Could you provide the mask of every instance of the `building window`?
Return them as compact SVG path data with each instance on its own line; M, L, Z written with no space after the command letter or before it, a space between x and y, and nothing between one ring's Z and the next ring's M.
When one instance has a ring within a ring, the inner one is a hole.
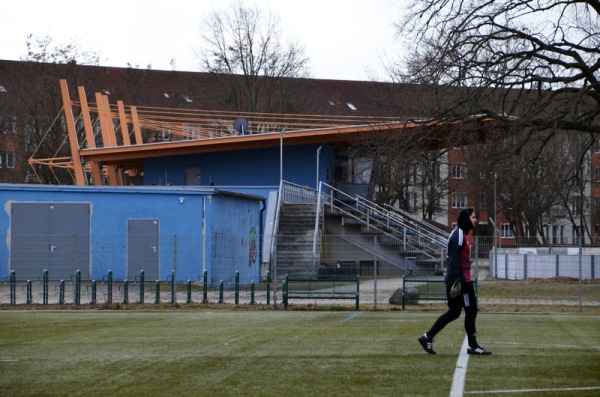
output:
M486 194L484 193L478 193L478 198L477 196L478 202L478 208L481 210L487 209L486 200Z
M584 227L575 225L574 227L573 225L573 244L579 244L581 238L581 244L584 245L585 243Z
M442 180L441 173L441 166L440 164L436 164L434 170L434 179L436 184L440 184Z
M420 179L420 171L419 167L417 163L414 163L410 165L410 181L411 179L413 185L417 185L419 183Z
M513 238L514 236L511 228L509 223L502 223L501 226L501 238Z
M169 130L162 130L164 131L156 132L155 135L155 141L170 141L171 139L171 134Z
M353 164L354 165L353 170L353 183L358 184L368 184L370 181L372 165L372 159L368 158L361 158L363 157L354 159Z
M16 132L16 118L14 117L0 117L0 131L4 134L15 134Z
M467 206L467 198L466 194L458 193L454 193L452 196L452 208L463 208Z
M582 206L583 202L582 197L578 196L575 197L573 197L572 202L571 208L573 217L574 216L580 216L582 213Z
M416 192L412 192L408 194L409 202L409 207L411 212L416 212L418 209L418 195Z
M466 176L467 168L465 164L454 164L453 167L453 179L464 179Z
M595 168L594 172L595 180L596 182L600 182L600 167L596 167L598 168Z
M15 168L15 151L0 151L0 168L4 168L11 169Z
M547 234L549 243L554 244L562 244L566 243L566 240L564 236L564 225L547 225Z
M183 131L185 139L196 139L200 138L200 134L201 126L198 124L188 123L184 123L183 126Z

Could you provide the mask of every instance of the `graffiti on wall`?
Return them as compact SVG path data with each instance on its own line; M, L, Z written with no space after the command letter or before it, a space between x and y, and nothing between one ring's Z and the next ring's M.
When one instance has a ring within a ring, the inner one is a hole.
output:
M255 263L256 259L256 252L257 242L256 240L257 236L256 229L254 226L250 229L249 238L249 252L248 265L249 267L253 265Z

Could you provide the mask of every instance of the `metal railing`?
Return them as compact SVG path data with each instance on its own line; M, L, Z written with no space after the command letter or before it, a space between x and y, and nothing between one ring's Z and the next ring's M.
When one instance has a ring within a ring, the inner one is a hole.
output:
M349 217L386 236L390 239L401 243L405 251L419 252L424 256L432 260L439 260L441 265L443 260L448 234L441 230L403 211L384 208L357 195L351 196L321 181L319 188L319 202L317 216L317 226L323 205L327 205L330 209L338 211Z
M206 263L207 271L203 274L201 258L202 246L197 244L198 238L178 238L177 252L171 238L162 240L161 250L164 254L159 279L138 273L127 281L127 249L124 245L110 244L105 242L125 241L125 236L93 236L91 245L92 255L88 264L90 277L78 277L76 272L63 279L56 277L64 266L61 261L48 260L44 266L48 273L26 266L28 261L12 263L8 246L0 246L0 274L4 277L0 283L0 305L55 304L71 305L108 304L202 304L207 301L212 304L279 304L275 298L275 292L282 284L241 276L248 268L248 262L225 256L210 257ZM577 252L574 246L529 248L521 249L515 248L498 250L497 258L490 250L486 237L470 237L472 241L473 274L479 278L479 298L481 304L518 306L524 310L562 310L566 307L600 306L600 249L590 247ZM327 269L320 263L319 270L333 270L337 274L360 275L360 305L389 305L402 287L403 271L393 264L378 261L361 247L349 244L338 235L322 235L320 258L329 265ZM228 247L232 241L239 241L240 236L217 236L212 244ZM338 301L303 301L291 304L346 304ZM176 281L172 269L176 258L178 268ZM444 304L419 300L416 305ZM312 265L306 264L306 274L312 274ZM400 241L392 249L401 249ZM428 274L419 274L412 277L424 277ZM335 265L338 261L342 263L340 269ZM32 260L38 254L32 251ZM0 239L6 240L7 236L0 235ZM267 301L267 291L272 294Z

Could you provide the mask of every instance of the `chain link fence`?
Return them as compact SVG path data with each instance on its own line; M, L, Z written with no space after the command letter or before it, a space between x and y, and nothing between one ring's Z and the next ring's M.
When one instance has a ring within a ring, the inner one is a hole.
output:
M443 263L419 260L416 254L403 251L405 247L385 242L386 258L362 247L353 246L339 236L322 236L318 254L306 254L301 248L287 243L287 257L297 257L298 261L292 265L276 261L285 253L279 252L271 259L267 247L274 246L261 237L255 247L243 247L241 256L235 248L248 243L242 236L216 236L207 244L201 235L193 236L161 236L157 250L158 262L152 262L152 258L136 262L132 259L124 236L94 236L82 261L81 250L67 256L64 249L61 256L54 258L45 243L31 246L29 255L19 255L18 261L13 258L9 236L2 236L7 243L0 246L0 268L4 274L0 289L0 305L48 304L53 305L161 304L206 304L272 305L281 303L282 281L286 274L299 273L328 277L339 275L358 275L360 279L360 307L421 309L445 305L442 277ZM476 278L480 305L492 307L510 306L517 309L547 311L600 306L600 249L593 247L559 246L497 246L487 238L476 238L472 242L473 274ZM289 302L293 305L352 305L347 301L305 299ZM402 257L398 261L389 261L389 253L395 251Z

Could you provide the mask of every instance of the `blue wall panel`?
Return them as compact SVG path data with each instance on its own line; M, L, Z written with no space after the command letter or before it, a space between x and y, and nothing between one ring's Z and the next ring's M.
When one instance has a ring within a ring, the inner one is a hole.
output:
M144 163L144 185L185 185L185 169L189 167L201 167L201 182L203 186L278 186L280 182L280 151L279 147L259 149L212 153L203 153L191 155L162 158L146 159ZM283 179L296 184L315 188L317 176L317 152L320 145L297 145L283 147ZM334 149L327 145L323 145L319 157L319 179L328 182L327 178L331 179L334 171Z
M0 202L4 210L0 214L0 235L5 238L0 250L0 276L9 277L10 221L10 202L82 202L91 204L91 245L92 279L103 280L111 269L115 280L125 279L127 254L127 219L157 219L160 224L160 279L167 279L175 268L178 281L201 279L204 266L211 273L211 259L216 256L208 251L209 247L226 246L215 240L230 232L247 238L252 226L259 230L261 202L259 198L215 192L211 189L141 188L122 188L60 187L24 185L0 185ZM249 256L247 250L237 249L232 251L232 263L238 263ZM213 235L211 230L214 219L225 220L232 225L228 227L219 226L220 235ZM256 266L248 266L244 271L251 277ZM227 214L211 214L215 211L227 210ZM203 220L207 230L203 234Z
M212 239L211 259L212 271L209 275L212 284L217 285L222 279L226 287L230 287L233 282L232 276L239 272L241 284L248 285L251 281L260 282L259 242L260 234L257 214L260 217L261 203L254 200L216 200L211 203L212 207L211 213L220 215L212 218L210 232Z

